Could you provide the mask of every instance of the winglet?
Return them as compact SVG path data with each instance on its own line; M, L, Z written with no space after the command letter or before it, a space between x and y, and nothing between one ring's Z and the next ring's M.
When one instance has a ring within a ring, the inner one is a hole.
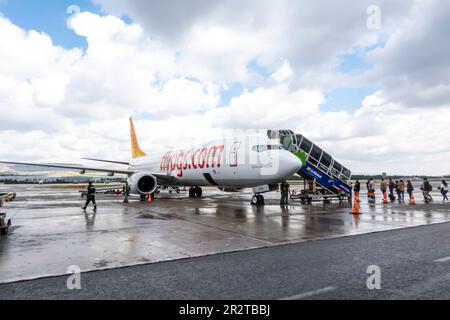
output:
M132 117L130 117L130 130L131 140L132 158L135 159L140 158L146 156L146 153L141 150L139 146L138 140L136 134Z

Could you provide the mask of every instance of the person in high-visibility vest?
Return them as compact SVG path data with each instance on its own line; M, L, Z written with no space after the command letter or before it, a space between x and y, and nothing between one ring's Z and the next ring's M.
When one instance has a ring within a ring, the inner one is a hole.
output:
M289 196L290 186L287 181L283 181L281 184L280 188L281 194L281 199L280 204L283 205L288 205L289 203Z
M128 181L126 181L122 191L123 195L125 196L124 203L128 203L129 202L128 197L129 199L129 195L131 191L131 189L128 183Z

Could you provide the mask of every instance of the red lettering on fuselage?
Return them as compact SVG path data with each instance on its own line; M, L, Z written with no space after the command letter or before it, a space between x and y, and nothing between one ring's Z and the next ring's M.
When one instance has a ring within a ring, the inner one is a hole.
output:
M177 177L181 177L184 175L184 171L191 170L195 170L207 168L221 168L221 161L224 151L224 145L219 146L213 146L208 148L206 147L198 149L193 153L190 151L181 151L177 153L167 152L162 158L160 167L162 172L173 172L176 170Z

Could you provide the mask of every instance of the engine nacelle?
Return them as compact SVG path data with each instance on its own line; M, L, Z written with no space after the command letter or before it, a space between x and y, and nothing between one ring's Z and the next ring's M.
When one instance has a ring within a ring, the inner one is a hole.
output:
M155 192L157 188L157 178L152 175L153 174L143 172L141 173L137 173L133 175L128 178L128 183L131 189L131 193L136 194L143 195L147 195L151 194Z

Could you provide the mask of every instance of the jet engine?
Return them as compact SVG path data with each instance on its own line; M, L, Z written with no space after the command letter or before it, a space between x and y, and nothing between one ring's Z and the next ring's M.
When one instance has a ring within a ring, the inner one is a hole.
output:
M128 182L131 189L131 193L136 194L144 195L148 195L153 193L156 191L157 187L157 178L152 175L152 174L144 172L140 173L137 173L133 175L128 178Z

